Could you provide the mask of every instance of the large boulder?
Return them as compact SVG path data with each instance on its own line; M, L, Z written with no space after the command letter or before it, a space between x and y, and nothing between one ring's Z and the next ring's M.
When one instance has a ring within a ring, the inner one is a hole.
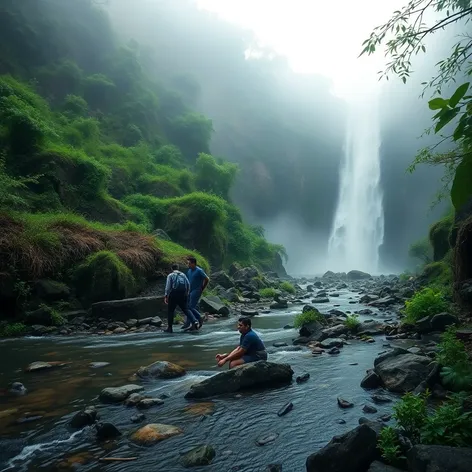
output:
M327 445L317 452L308 457L306 463L306 468L307 472L361 472L366 471L371 463L376 459L378 454L377 450L378 430L374 429L367 424L363 424L348 432L340 436L335 436Z
M332 338L336 338L344 334L347 334L348 330L348 328L343 324L339 324L328 328L326 328L322 330L322 337L323 339Z
M348 280L357 280L370 279L371 277L371 275L365 272L363 272L359 270L352 270L348 272L347 275Z
M203 445L194 448L184 455L182 456L181 461L182 465L187 468L194 467L209 465L215 457L216 453L213 447L209 445Z
M219 285L226 289L228 289L234 287L234 283L226 272L222 271L217 271L219 272L212 273L211 276L211 280L212 284L217 285Z
M136 374L139 378L144 379L160 378L161 379L170 379L179 377L183 376L187 373L184 368L178 365L165 361L157 361L145 367L140 367Z
M67 300L70 296L70 288L63 283L48 279L40 279L34 284L34 288L37 296L42 300L48 302L52 302L60 300Z
M448 326L452 325L456 325L460 322L456 316L446 313L439 313L441 314L434 315L431 320L431 327L433 331L445 331Z
M105 403L116 403L121 402L127 399L131 395L138 392L143 391L144 387L137 385L132 384L119 387L109 387L102 390L99 396L100 400Z
M197 384L192 385L189 392L184 397L189 399L198 398L204 398L222 394L233 393L239 391L264 387L273 387L290 384L292 380L293 372L289 364L280 364L263 361L246 364L217 374L208 378Z
M367 472L402 472L402 470L379 461L374 461L370 466Z
M210 296L206 297L202 297L200 301L200 305L203 311L212 314L219 314L224 316L228 316L230 312L229 308L225 305L219 297L215 296Z
M375 365L375 373L379 376L384 387L393 392L402 393L408 392L414 390L419 384L427 379L432 370L436 368L436 363L432 362L429 357L412 354L402 354L397 356L388 357L381 362Z
M249 283L253 278L258 276L259 272L257 268L253 266L249 266L239 270L233 274L233 278L235 282Z
M180 428L170 425L161 424L155 423L157 424L149 424L141 428L131 435L131 440L137 444L145 446L149 446L166 439L183 433L183 432Z
M472 448L459 448L447 446L425 445L417 445L408 451L407 458L408 468L409 472L469 472L472 468Z
M299 330L299 335L302 337L306 337L316 341L321 340L322 337L323 325L317 321L312 322L303 324Z
M167 317L167 306L164 302L164 297L150 296L152 297L142 297L119 300L107 301L99 302L92 304L92 314L96 319L101 318L111 319L117 321L121 321L125 322L131 318L141 320L139 319L151 318L156 316Z

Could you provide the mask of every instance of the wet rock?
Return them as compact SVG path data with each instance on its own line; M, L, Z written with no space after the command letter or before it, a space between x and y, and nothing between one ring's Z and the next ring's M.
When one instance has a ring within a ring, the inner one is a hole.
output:
M284 347L288 346L288 344L284 342L277 342L273 343L273 346L277 348Z
M95 319L102 318L110 319L116 321L127 321L131 313L136 319L141 320L147 318L152 318L158 315L167 316L167 306L164 302L164 297L152 296L154 297L142 297L119 300L105 301L92 304L92 315Z
M381 420L383 422L389 422L391 420L392 416L391 414L385 414L381 416L380 415L379 420Z
M270 305L270 309L283 309L288 308L288 301L284 299L280 299L279 301L276 301Z
M124 402L125 406L132 407L136 406L139 402L145 398L144 396L138 393L132 393Z
M331 355L335 355L340 354L340 349L336 347L334 347L332 348L327 351L326 352Z
M164 404L164 401L160 399L156 398L146 398L142 399L136 404L137 408L142 409L148 409L154 406L159 406Z
M137 326L138 322L138 320L136 319L130 319L125 322L128 328L132 328Z
M97 439L101 441L106 440L115 439L123 434L111 423L97 423L95 429L96 427L96 433Z
M376 408L371 405L365 404L362 411L365 413L370 414L372 414L377 413L378 411Z
M371 275L365 272L363 272L359 270L352 270L347 273L347 279L350 280L361 280L370 279L371 277Z
M266 469L265 472L282 472L282 464L269 464Z
M370 370L362 380L360 386L365 389L374 389L378 388L381 384L381 380L379 376L372 370Z
M54 368L57 368L69 365L70 363L66 362L62 362L58 361L50 362L37 361L32 363L25 369L25 372L31 373L33 372L37 372Z
M289 402L280 409L277 414L280 417L285 415L290 412L293 408L293 403L291 402Z
M211 274L211 278L212 284L216 285L220 285L222 287L226 289L229 289L234 287L234 283L233 281L227 273L223 271L219 271Z
M102 390L99 397L102 402L107 403L116 403L121 402L127 399L131 395L138 392L143 391L144 387L138 385L131 384L120 387L109 387Z
M94 424L98 417L98 413L94 407L88 407L83 410L79 412L74 415L70 422L70 427L77 429L81 429L86 426Z
M212 314L219 314L225 316L229 316L230 312L229 308L225 305L219 297L215 296L209 296L205 297L202 297L200 301L201 308L206 312Z
M312 351L312 354L316 355L320 355L324 352L325 352L322 348L318 347L314 347Z
M149 321L149 323L151 326L160 327L162 326L162 321L160 317L158 316L154 316L156 317L152 317Z
M424 356L420 356L408 353L393 357L388 358L379 363L375 367L375 371L379 376L384 387L393 392L402 393L414 390L422 381L426 380L436 365L430 358Z
M369 466L377 456L377 445L378 433L368 425L364 424L340 436L336 436L324 447L319 451L309 456L306 462L306 472L355 472L367 470Z
M226 393L232 393L257 387L268 387L286 385L292 382L293 371L289 364L280 364L262 361L243 365L224 372L219 373L196 384L191 386L190 390L185 396L185 398L203 398Z
M329 303L329 298L327 297L317 297L313 299L312 298L312 303L317 304Z
M403 348L395 348L391 350L380 354L379 356L374 359L374 367L375 367L382 362L390 358L398 356L404 354L408 354L407 350Z
M441 331L441 332L445 331L448 326L454 325L458 325L459 321L457 317L453 315L446 313L439 313L441 314L434 315L431 320L431 327L433 331Z
M323 338L338 338L340 335L347 334L349 330L348 329L344 324L338 324L334 326L329 328L327 328L322 330L322 334Z
M182 434L183 430L175 426L162 424L149 424L141 428L131 435L131 440L140 445L152 445L156 443L176 435Z
M472 461L472 448L465 448L445 446L439 446L417 445L408 451L407 456L408 470L411 472L470 472Z
M139 413L132 416L131 415L130 421L134 423L138 423L144 421L145 417L145 415L141 413Z
M167 361L157 361L145 367L141 367L137 372L137 376L142 379L150 379L154 378L167 379L177 378L185 375L186 373L185 369L178 365L171 363Z
M127 329L123 327L119 327L113 330L114 335L115 334L122 334L126 332L127 330Z
M321 341L320 345L322 348L329 349L335 347L341 347L344 345L344 341L342 339L338 338L329 338L322 341Z
M22 396L26 395L28 391L27 390L26 388L22 383L18 382L13 382L10 386L8 391L11 395L18 396Z
M181 459L181 464L186 468L210 465L216 454L216 453L213 447L209 445L203 445L194 448L184 455Z
M30 415L26 414L26 416L24 416L21 418L17 419L15 423L20 425L23 424L29 423L41 420L44 417L40 415Z
M397 299L394 297L387 296L371 302L368 304L371 306L381 308L385 308L389 306L394 305L397 303Z
M296 377L296 382L299 383L303 383L307 381L310 377L310 374L308 373L306 373L301 376Z
M321 334L323 329L323 325L316 321L312 322L303 324L299 331L300 336L303 337L311 338L313 340L320 340L321 338Z
M371 399L375 402L373 403L381 404L388 403L392 402L392 399L388 397L381 395L375 394L371 396Z
M422 349L418 347L412 347L407 349L409 353L414 354L420 354L422 353Z
M339 407L344 409L351 408L355 405L354 404L338 396L337 401Z
M342 419L339 419L337 422L337 423L342 425L347 423L346 422L346 421Z
M107 366L111 364L108 362L91 362L89 365L90 368L95 369L102 368Z
M249 317L258 316L259 314L260 313L256 310L241 310L241 316Z
M432 331L431 320L431 316L426 316L416 321L415 325L415 330L420 333L428 333Z
M270 433L261 437L256 440L256 444L260 446L263 446L270 443L274 442L279 436L279 434L277 433Z
M303 345L307 344L311 341L310 337L301 336L293 340L293 344L296 346L297 345Z
M389 465L387 465L379 461L374 461L370 466L370 467L367 472L402 472L402 470Z

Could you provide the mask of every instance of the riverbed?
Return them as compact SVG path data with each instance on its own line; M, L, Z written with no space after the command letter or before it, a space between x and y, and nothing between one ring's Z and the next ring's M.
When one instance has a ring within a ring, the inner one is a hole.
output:
M216 367L215 354L232 349L239 341L235 317L207 323L199 333L180 333L177 327L175 334L151 333L105 336L30 338L0 341L0 386L5 387L12 381L22 382L28 389L28 395L14 399L5 394L0 397L0 471L66 470L131 472L154 471L176 472L185 470L179 460L181 454L198 445L209 444L215 448L216 456L212 464L195 470L263 472L268 464L280 463L287 472L304 471L306 457L323 446L333 437L355 427L360 417L365 416L375 419L391 411L391 404L375 405L378 412L367 416L361 409L367 403L372 404L369 392L360 388L360 381L378 353L384 351L385 337L377 336L375 344L352 340L336 355L312 356L310 349L293 350L292 341L298 334L295 329L284 329L302 309L302 304L253 317L253 328L261 335L269 352L270 361L290 364L295 373L293 383L286 388L228 396L194 403L183 398L190 385L220 370ZM104 387L125 385L136 370L157 360L167 360L185 367L188 373L184 377L171 381L156 380L145 383L145 393L154 397L166 395L165 404L143 412L147 419L135 425L129 419L138 411L121 405L101 405L97 397ZM73 414L87 405L96 405L102 421L112 423L124 434L117 440L102 444L96 442L94 429L89 427L77 432L70 429L68 424ZM129 434L148 423L163 423L180 427L184 433L149 447L139 447L128 441ZM366 307L357 303L358 294L341 289L339 298L332 298L332 303L316 305L323 313L334 307L344 311L357 311ZM23 369L33 361L68 361L67 366L44 372L26 374ZM137 457L135 461L115 463L99 463L98 458L107 457ZM274 441L261 447L256 444L257 439L272 433L279 436ZM352 409L340 409L336 403L338 395L355 404ZM293 402L294 409L283 417L277 417L277 411L288 402ZM391 314L375 312L373 316L360 316L360 320L393 318ZM295 377L309 372L310 378L306 383L296 384ZM89 367L90 362L110 362L108 366L95 369ZM274 342L286 342L288 347L273 348Z

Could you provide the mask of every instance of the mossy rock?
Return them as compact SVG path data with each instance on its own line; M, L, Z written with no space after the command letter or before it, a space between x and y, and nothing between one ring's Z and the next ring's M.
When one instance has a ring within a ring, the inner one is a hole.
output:
M89 304L101 301L112 300L127 298L135 294L137 289L137 283L132 272L122 260L114 253L110 251L100 251L89 256L86 261L77 268L75 274L75 278L77 286L77 294L85 303Z
M454 215L450 214L437 222L431 226L429 233L429 239L431 244L433 248L433 257L434 261L438 261L442 260L451 248L450 243L450 234L453 224L453 216Z

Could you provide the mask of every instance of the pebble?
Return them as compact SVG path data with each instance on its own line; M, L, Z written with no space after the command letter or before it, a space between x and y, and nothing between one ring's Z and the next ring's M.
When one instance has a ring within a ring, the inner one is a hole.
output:
M354 404L340 397L338 397L337 400L338 406L344 409L350 408L354 406Z

